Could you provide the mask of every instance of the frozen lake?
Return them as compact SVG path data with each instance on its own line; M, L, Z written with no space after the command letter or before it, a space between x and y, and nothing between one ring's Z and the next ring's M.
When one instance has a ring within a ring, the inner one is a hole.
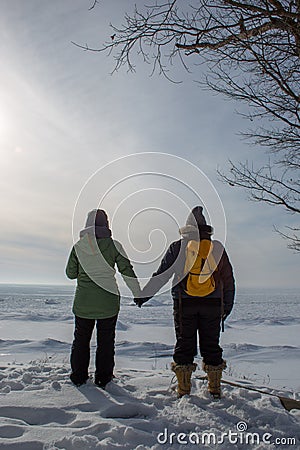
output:
M225 331L221 337L221 344L224 350L224 357L228 360L229 374L239 378L244 378L281 389L299 391L300 353L299 341L300 321L300 296L298 290L246 289L238 289L234 310L230 317L226 322ZM73 333L73 322L72 305L74 286L0 285L0 353L2 363L15 362L27 362L37 359L49 358L57 362L68 362ZM164 294L154 298L140 309L135 306L130 298L122 299L117 331L116 348L116 368L165 369L172 359L174 337L171 295Z

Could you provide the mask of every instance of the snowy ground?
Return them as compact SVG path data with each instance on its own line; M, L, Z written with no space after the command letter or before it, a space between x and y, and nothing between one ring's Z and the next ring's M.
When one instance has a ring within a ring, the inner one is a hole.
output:
M116 352L116 379L103 391L96 387L90 379L86 386L75 388L68 379L69 369L68 361L73 329L73 319L70 310L72 296L69 291L37 288L0 288L1 315L0 320L0 448L29 450L50 449L149 449L210 448L241 449L300 448L299 424L300 410L285 411L277 397L227 385L223 385L223 398L215 403L207 394L206 382L200 379L202 375L200 358L193 380L192 395L178 400L171 387L172 375L169 369L173 348L174 338L171 303L168 297L159 298L139 309L124 300L118 326ZM299 296L295 292L285 296L253 292L239 293L235 312L226 325L226 331L222 336L222 346L229 366L223 378L229 380L237 380L246 386L261 388L271 393L300 400Z

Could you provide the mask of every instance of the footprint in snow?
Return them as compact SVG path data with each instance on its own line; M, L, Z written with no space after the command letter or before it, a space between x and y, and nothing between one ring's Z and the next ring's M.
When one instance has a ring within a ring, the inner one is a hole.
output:
M144 417L142 418L153 416L155 412L155 410L153 407L141 404L133 404L127 403L125 404L114 405L107 408L101 412L101 416L105 418L123 418L125 419L139 417Z
M75 414L69 413L57 408L52 408L46 407L42 408L20 407L5 406L0 408L0 416L2 417L13 418L21 420L25 423L31 425L45 425L51 423L56 423L60 424L65 425L69 423L75 419Z

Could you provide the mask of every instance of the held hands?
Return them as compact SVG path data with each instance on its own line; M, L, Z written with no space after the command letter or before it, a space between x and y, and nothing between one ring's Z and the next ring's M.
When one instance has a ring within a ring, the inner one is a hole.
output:
M147 302L150 298L148 297L147 299L146 297L144 298L140 297L142 298L134 298L134 300L133 300L136 305L140 308L141 308L143 304Z
M152 296L148 297L144 296L144 289L140 289L139 291L134 293L135 296L133 300L136 305L140 308L141 308L143 304L150 300Z

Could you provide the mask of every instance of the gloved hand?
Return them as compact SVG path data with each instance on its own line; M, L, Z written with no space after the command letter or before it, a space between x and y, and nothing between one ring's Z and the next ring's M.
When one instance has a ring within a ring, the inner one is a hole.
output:
M148 298L134 298L134 302L140 309L142 305L150 299Z

